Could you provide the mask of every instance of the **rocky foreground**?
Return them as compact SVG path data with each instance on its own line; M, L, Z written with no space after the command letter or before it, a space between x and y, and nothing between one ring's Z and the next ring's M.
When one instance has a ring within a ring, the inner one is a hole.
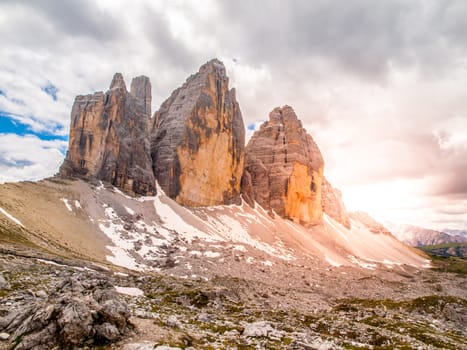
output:
M284 285L218 276L208 281L197 278L178 278L151 273L143 274L115 272L89 263L53 258L43 254L38 259L31 250L22 256L4 251L0 256L0 349L123 349L127 350L166 349L436 349L465 349L467 345L467 302L465 298L466 279L463 275L432 271L420 271L412 275L390 270L363 276L348 269L348 277L343 279L341 289L349 288L349 295L344 297L333 288L335 271L325 270L305 276L297 276L297 281L307 277L311 286L307 291L294 285ZM410 290L411 298L399 300L397 290ZM381 297L380 290L389 290L386 297Z

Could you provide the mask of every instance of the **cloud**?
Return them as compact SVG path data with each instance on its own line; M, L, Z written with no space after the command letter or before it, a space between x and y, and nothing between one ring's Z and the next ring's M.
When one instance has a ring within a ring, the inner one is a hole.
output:
M0 134L0 183L7 182L15 182L21 180L38 180L56 174L65 155L60 151L67 147L67 141L53 140L42 140L33 135L21 136L13 134Z

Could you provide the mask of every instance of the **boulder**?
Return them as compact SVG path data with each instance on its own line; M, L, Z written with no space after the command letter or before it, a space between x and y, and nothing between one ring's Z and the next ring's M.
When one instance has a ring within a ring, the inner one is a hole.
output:
M218 205L231 203L239 198L244 156L244 146L245 132L241 113L234 89L229 89L228 79L224 65L218 59L213 59L202 66L197 73L189 77L181 87L175 90L154 115L151 136L151 152L155 177L164 192L180 204L192 207Z
M242 192L246 201L252 205L256 202L270 212L274 211L278 215L303 224L318 224L322 218L321 187L322 183L324 163L320 150L312 138L306 131L291 106L276 107L269 115L269 121L262 124L259 130L254 133L245 150L245 166L242 181Z
M77 96L72 107L69 146L65 160L59 171L62 176L78 176L89 179L97 179L109 182L126 192L132 194L150 195L155 193L155 183L150 155L149 130L151 95L151 86L148 78L143 76L134 78L131 85L131 92L128 92L122 75L118 72L114 77L107 93L99 92L84 96Z
M47 300L38 299L26 308L15 310L0 319L0 331L12 335L8 338L15 342L12 346L16 349L50 349L55 347L64 348L73 348L93 344L113 343L129 333L133 327L129 322L130 312L127 304L119 299L111 284L107 280L92 273L77 273L69 279L57 283L53 288L54 292L50 294Z

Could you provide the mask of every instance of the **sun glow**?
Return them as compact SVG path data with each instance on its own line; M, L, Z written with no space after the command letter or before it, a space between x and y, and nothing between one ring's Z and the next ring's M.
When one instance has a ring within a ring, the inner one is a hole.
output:
M416 196L417 190L412 181L402 180L396 180L394 181L376 184L366 185L351 186L343 188L343 200L348 210L353 211L363 210L367 212L378 220L387 221L397 221L395 222L412 221L416 218L408 218L408 213L414 208L420 207L422 205L420 197Z

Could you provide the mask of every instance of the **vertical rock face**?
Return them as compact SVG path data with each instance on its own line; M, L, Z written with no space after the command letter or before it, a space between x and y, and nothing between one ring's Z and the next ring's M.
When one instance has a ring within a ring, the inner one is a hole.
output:
M239 196L244 157L244 127L241 112L237 102L234 88L229 90L225 68L222 62L215 59L208 62L200 68L199 72L189 77L183 86L174 91L155 114L151 138L151 153L155 176L164 192L183 206L209 206L229 203Z
M65 160L60 169L60 174L66 176L76 176L107 181L129 193L144 194L155 194L155 182L151 164L148 127L150 118L151 88L149 78L142 76L133 79L130 94L127 90L122 74L117 73L113 78L110 88L106 93L98 92L91 95L77 96L72 109L69 146Z
M322 204L323 212L346 227L350 229L350 220L349 215L342 201L342 193L337 189L332 187L332 185L323 177L322 188Z
M302 126L291 106L285 106L281 108L276 108L269 114L269 121L264 123L254 134L246 147L245 166L242 181L242 191L246 200L251 204L255 201L267 210L273 210L279 215L304 224L315 224L320 222L322 217L321 189L323 174L324 162L319 149L311 137Z

